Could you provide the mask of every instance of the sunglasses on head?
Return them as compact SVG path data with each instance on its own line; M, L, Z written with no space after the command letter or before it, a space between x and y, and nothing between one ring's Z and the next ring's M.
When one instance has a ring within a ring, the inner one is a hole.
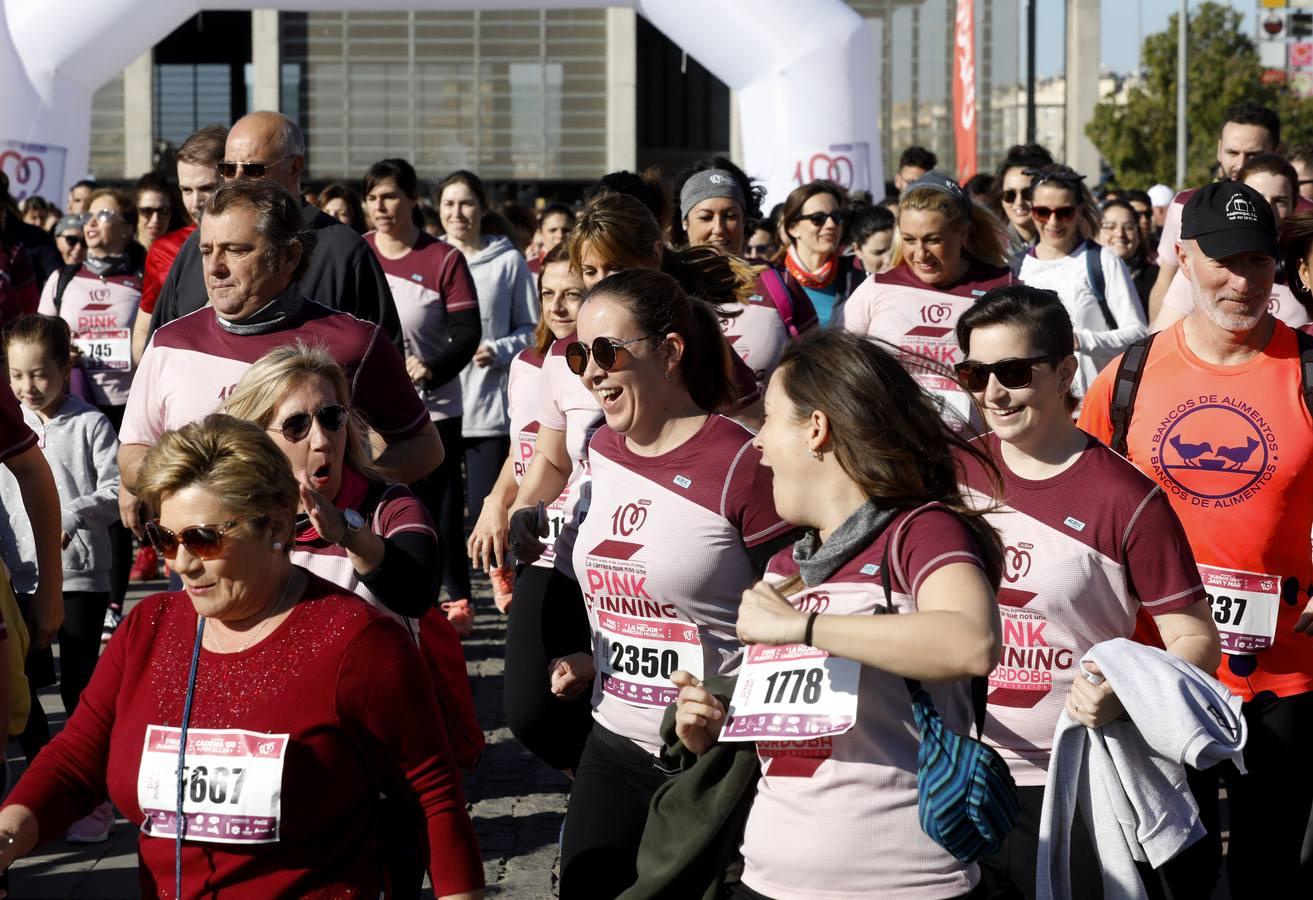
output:
M799 215L794 221L796 222L807 221L817 228L822 228L825 224L827 218L833 220L837 226L842 226L845 220L844 214L840 211L836 210L829 212L817 212L805 215Z
M339 404L322 407L314 413L303 412L294 414L285 419L280 426L265 429L281 433L285 439L293 443L300 441L309 434L313 421L317 419L322 427L331 432L337 432L345 426L349 417L349 413L345 406Z
M1070 221L1075 215L1077 210L1075 206L1063 206L1054 208L1045 206L1032 206L1031 211L1034 218L1041 223L1046 222L1052 217L1056 217L1058 221Z
M977 393L986 390L991 373L1004 388L1019 389L1030 385L1033 377L1033 366L1044 363L1055 364L1066 358L1063 354L1051 354L1037 357L1004 360L990 364L967 361L955 365L956 378L968 392Z
M145 523L144 529L151 544L160 555L167 559L173 559L176 555L179 545L185 546L192 555L203 560L214 559L221 554L225 545L225 535L246 520L232 520L218 524L200 524L186 527L176 533L162 526L157 520Z
M255 179L264 178L270 170L290 157L290 154L270 163L256 163L221 161L216 166L216 170L223 179L233 179L239 177Z
M1026 189L1006 189L1001 192L1000 197L1004 203L1013 204L1019 197L1022 201L1029 202L1030 198L1030 192Z
M625 341L617 341L604 337L598 337L592 343L591 347L578 340L567 345L565 352L567 364L571 372L578 376L582 376L586 370L590 353L597 365L604 371L610 371L617 363L619 350L629 345L649 340L658 340L664 335L650 335Z

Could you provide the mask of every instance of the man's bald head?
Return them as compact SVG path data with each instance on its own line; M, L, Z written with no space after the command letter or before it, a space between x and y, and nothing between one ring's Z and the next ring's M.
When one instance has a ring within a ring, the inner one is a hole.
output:
M271 111L256 111L240 118L229 131L225 147L225 162L236 163L263 164L266 169L265 180L278 184L295 196L300 197L300 177L305 167L305 142L300 128L293 120L279 113ZM243 172L237 177L253 177Z

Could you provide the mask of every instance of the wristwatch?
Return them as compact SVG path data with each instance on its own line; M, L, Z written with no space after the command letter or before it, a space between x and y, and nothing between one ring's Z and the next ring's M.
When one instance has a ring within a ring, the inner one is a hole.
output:
M353 509L347 509L343 511L343 516L346 528L343 538L337 542L338 545L348 549L358 533L364 525L364 520L360 513Z

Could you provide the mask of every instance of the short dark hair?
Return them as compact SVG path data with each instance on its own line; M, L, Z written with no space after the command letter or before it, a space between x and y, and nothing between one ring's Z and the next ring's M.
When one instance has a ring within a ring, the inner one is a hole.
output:
M1287 153L1287 158L1292 162L1299 161L1307 163L1313 163L1313 144L1301 143L1290 148Z
M1022 331L1042 355L1074 356L1075 345L1071 318L1056 292L1019 283L991 289L962 314L956 325L956 339L963 353L967 354L971 333L978 328L999 325L1012 326ZM1074 410L1077 403L1075 395L1069 393L1067 400L1070 409Z
M374 163L365 175L363 184L364 195L368 196L375 186L383 180L392 179L406 196L413 200L418 198L419 184L418 177L412 165L403 158L386 158Z
M882 206L864 206L854 210L849 220L847 240L860 246L864 244L873 234L883 231L892 231L896 224L895 218L891 210Z
M76 182L70 189L70 191L75 190L79 188L84 187L94 190L99 185L94 179L84 178Z
M1270 154L1258 154L1249 158L1236 174L1235 180L1242 183L1250 174L1263 173L1286 178L1290 185L1292 193L1297 196L1299 192L1299 180L1298 175L1292 164L1284 157L1274 153Z
M225 180L208 199L204 216L221 215L236 207L245 207L256 212L256 227L259 234L269 242L274 258L268 261L271 265L276 263L277 257L290 249L293 244L299 244L302 250L299 263L292 275L293 280L299 278L306 269L313 246L305 233L300 206L300 199L273 182L251 179Z
M1124 192L1124 199L1130 203L1137 202L1142 203L1147 207L1153 207L1152 200L1146 190L1132 189Z
M1054 163L1054 159L1050 151L1038 143L1012 145L1005 154L996 171L995 182L996 191L1000 189L1003 177L1011 168L1041 168Z
M937 156L927 148L917 145L912 145L903 150L899 158L898 166L899 170L906 166L912 166L929 171L934 169L938 162Z
M474 173L464 169L454 171L441 180L434 190L433 197L435 204L440 204L442 195L446 188L455 183L464 184L475 196L479 203L481 211L486 212L490 210L487 192L481 179Z
M673 227L674 202L670 193L660 178L660 172L650 168L640 175L629 171L619 171L606 174L583 192L585 200L590 201L603 194L612 193L628 195L638 200L651 212L653 217L663 230L668 226Z
M537 223L540 229L548 217L555 215L562 215L566 216L572 227L576 217L575 211L570 207L562 203L554 202L545 206L538 215Z
M978 173L967 180L962 186L967 195L972 198L981 197L987 198L992 194L994 178L990 175L985 173Z
M1229 124L1237 124L1257 126L1266 129L1270 138L1272 148L1280 146L1281 130L1280 118L1274 110L1253 101L1244 101L1229 108L1226 112L1219 131Z

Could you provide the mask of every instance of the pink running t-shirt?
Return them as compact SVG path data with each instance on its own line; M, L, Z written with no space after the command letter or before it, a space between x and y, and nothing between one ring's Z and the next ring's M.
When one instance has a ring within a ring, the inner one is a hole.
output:
M510 427L512 470L517 485L521 483L534 458L537 440L541 425L538 417L540 389L544 358L532 348L526 348L513 358L508 372L508 411ZM543 568L553 568L555 559L555 543L563 528L565 511L570 495L570 487L568 483L560 496L547 507L548 523L548 535L542 539L542 555L531 564Z
M92 395L92 402L100 406L121 406L127 403L133 377L131 354L131 337L136 316L140 308L142 282L140 276L129 274L100 277L83 266L66 287L57 312L54 300L60 272L53 273L43 287L37 311L43 315L60 317L68 324L74 343L82 352L82 363Z

